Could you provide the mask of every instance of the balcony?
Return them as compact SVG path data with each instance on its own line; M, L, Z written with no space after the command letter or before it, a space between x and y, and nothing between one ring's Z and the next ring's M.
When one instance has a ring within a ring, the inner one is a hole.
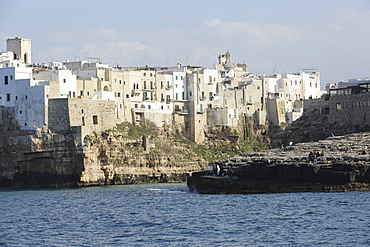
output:
M175 108L175 113L178 114L188 114L188 110L184 109L177 108L176 110Z
M133 89L131 94L137 96L137 94L139 94L143 91L138 89Z

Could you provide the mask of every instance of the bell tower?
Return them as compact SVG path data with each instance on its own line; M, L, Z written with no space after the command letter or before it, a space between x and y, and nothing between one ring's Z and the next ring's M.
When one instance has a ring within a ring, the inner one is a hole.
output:
M31 40L18 37L17 37L10 39L10 38L6 40L7 44L7 51L12 51L14 54L14 59L21 60L22 62L26 64L30 64L31 62Z

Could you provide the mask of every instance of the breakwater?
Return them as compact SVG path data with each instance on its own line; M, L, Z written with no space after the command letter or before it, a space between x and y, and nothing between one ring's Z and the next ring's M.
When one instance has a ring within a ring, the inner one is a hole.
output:
M216 162L212 165L220 167L220 171L232 169L233 173L233 177L225 176L214 176L212 170L206 170L194 173L189 177L187 182L190 190L202 193L267 193L290 192L328 192L351 191L370 191L370 156L369 152L370 142L370 133L358 133L342 136L332 137L316 142L294 144L286 147L271 149L266 151L246 153L242 153L236 156ZM310 153L315 154L315 156L310 155Z

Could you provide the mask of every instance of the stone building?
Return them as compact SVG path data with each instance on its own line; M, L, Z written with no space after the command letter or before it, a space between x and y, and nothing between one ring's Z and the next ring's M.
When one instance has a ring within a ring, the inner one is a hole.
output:
M174 126L190 139L199 143L206 141L206 135L210 128L226 126L237 128L244 123L246 117L252 117L257 125L265 124L267 120L276 124L290 123L302 114L302 100L320 97L320 76L318 72L301 72L297 74L278 74L271 76L259 76L249 73L247 63L234 63L230 51L219 55L215 69L207 69L201 66L185 66L178 64L172 67L110 67L102 62L100 58L90 58L86 60L70 62L52 62L48 65L31 64L31 52L30 40L17 38L7 40L8 51L0 53L0 105L4 107L13 107L15 117L23 127L42 128L47 127L57 130L64 130L72 127L81 126L81 134L111 128L116 124L126 122L140 124L147 120L152 121L160 128L166 125ZM58 122L59 118L64 120Z
M14 55L12 59L21 61L25 64L30 64L32 60L31 53L31 40L18 37L11 39L10 38L6 40L7 46L7 51L12 51Z
M370 129L370 82L361 82L357 84L350 84L349 86L340 88L334 88L330 89L329 94L328 100L329 110L328 119L330 124L335 124L342 125L349 124L358 126L359 129Z

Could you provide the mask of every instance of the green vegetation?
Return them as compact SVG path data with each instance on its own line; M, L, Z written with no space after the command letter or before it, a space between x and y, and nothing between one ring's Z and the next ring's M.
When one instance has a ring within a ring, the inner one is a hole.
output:
M244 152L248 152L267 149L268 137L264 136L260 137L258 141L256 138L250 138L247 140L238 141L234 143L229 140L210 140L203 144L198 144L186 138L177 130L158 130L153 122L147 122L142 125L134 125L126 122L121 124L118 124L114 130L110 130L107 132L119 132L122 138L130 140L140 140L144 135L149 137L151 154L159 156L161 155L171 157L175 162L194 161L200 161L213 162L222 159ZM132 150L134 153L137 148L142 149L141 143L138 145L124 145L122 150ZM232 136L241 135L235 130L231 131L229 128L225 128L226 132ZM122 160L116 160L116 163L122 163Z
M134 125L130 123L126 122L119 124L117 124L117 128L116 130L122 133L123 133L123 138L131 139L136 139L140 138L145 135L148 136L155 136L157 131L155 126L154 123L147 122L146 124L142 125Z

